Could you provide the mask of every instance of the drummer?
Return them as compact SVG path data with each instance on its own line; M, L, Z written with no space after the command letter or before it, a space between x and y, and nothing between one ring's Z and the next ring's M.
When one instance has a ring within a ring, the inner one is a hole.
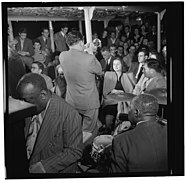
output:
M134 84L132 83L131 82L131 75L133 74L127 73L125 68L124 63L120 57L116 57L113 61L112 71L107 71L104 76L103 93L103 101L102 106L103 122L106 134L110 134L113 130L113 125L114 127L116 117L118 110L117 111L118 101L109 99L107 96L111 93L116 94L125 93L123 92L132 93L133 88ZM125 108L127 112L127 104L125 104L126 107Z
M166 171L168 170L167 155L167 128L166 124L162 124L157 121L156 117L158 110L158 104L157 100L154 96L145 94L141 94L133 98L131 102L131 109L129 112L129 119L132 123L137 124L135 128L131 130L116 136L112 141L111 162L111 173L134 173L155 172Z

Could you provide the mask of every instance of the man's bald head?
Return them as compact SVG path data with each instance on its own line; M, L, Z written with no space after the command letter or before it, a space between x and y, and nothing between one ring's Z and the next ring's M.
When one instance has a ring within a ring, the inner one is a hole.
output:
M27 73L29 74L25 74L19 81L17 85L17 91L20 92L25 88L34 88L36 90L47 90L47 86L45 81L43 77L38 74L32 73Z
M156 117L156 116L158 112L159 107L157 99L153 96L148 94L140 94L142 95L135 96L131 102L131 109L128 114L128 117L131 122L135 124L140 121L143 121L145 117L148 118L152 117Z
M132 104L134 108L139 110L141 114L147 114L145 113L152 114L157 114L159 107L157 99L153 96L148 94L140 94L142 95L135 96L132 101L131 104Z
M47 88L46 83L43 77L38 74L33 73L29 73L25 75L19 80L19 81L17 85L17 90L19 94L20 98L27 102L34 104L36 106L38 113L39 113L44 110L49 99L49 92Z

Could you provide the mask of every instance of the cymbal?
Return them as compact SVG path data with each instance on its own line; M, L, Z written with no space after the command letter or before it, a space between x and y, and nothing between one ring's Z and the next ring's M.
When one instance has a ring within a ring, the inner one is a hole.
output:
M153 89L149 91L144 92L147 94L150 94L156 97L158 101L158 103L163 105L167 105L167 89L163 88L155 88L157 89Z
M110 99L115 100L119 102L126 101L130 101L137 95L135 95L131 93L124 93L116 94L112 93L107 96L109 100Z

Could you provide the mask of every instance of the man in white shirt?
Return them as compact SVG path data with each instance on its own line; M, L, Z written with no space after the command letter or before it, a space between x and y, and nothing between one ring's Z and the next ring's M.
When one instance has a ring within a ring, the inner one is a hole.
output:
M149 53L147 49L143 48L145 49L140 49L138 53L138 61L139 63L138 70L135 77L136 77L137 81L138 82L140 78L143 73L142 74L143 67L142 67L144 63L148 58L149 57Z
M144 73L140 79L140 80L136 85L133 91L133 95L134 94L138 95L149 91L153 89L160 88L165 88L167 87L166 82L166 78L161 74L162 69L161 65L159 61L155 59L149 59L144 63L143 68L144 69L143 71Z
M40 62L36 61L32 63L31 70L32 73L40 74L44 79L46 83L47 87L47 88L51 90L53 87L52 79L48 76L44 74L43 73L44 69L44 65Z

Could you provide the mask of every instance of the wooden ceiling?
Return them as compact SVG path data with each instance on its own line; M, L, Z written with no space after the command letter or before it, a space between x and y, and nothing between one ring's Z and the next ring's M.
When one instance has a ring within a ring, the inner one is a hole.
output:
M30 17L35 18L37 19L41 17L56 18L63 18L76 20L80 19L84 19L84 12L82 8L83 7L77 7L58 6L54 7L15 7L7 8L8 12L8 17ZM95 6L95 9L93 13L93 18L91 19L100 19L109 18L107 19L114 18L120 18L128 16L129 18L133 18L144 15L149 16L153 14L151 13L157 12L161 12L164 8L165 7L153 6Z

